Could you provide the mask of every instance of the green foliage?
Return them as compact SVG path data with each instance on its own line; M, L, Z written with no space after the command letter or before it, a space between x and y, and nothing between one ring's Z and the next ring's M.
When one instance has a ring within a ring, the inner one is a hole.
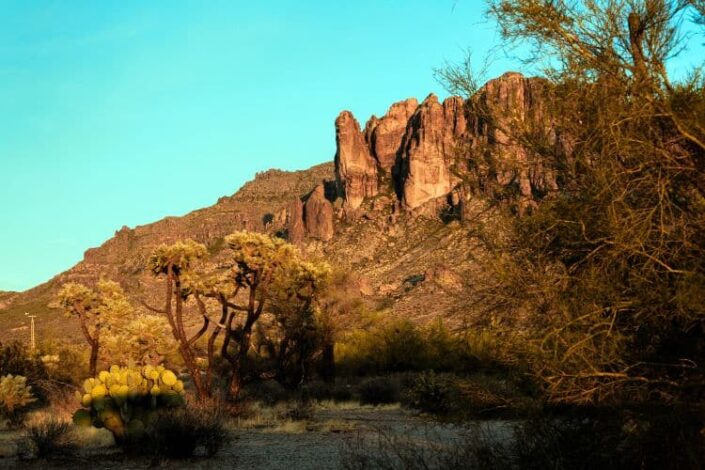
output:
M463 372L473 371L480 368L497 367L501 368L512 343L509 335L500 328L481 328L452 334L440 321L422 328L408 320L386 320L377 316L371 316L363 327L343 335L335 346L336 365L340 372L357 375L370 375L396 372L429 370Z
M6 375L0 378L0 412L4 418L8 419L11 423L16 424L21 419L23 410L29 405L37 401L32 392L32 387L28 385L25 377L21 376Z
M173 372L161 366L129 367L112 366L109 370L102 371L95 377L84 380L83 393L77 392L77 396L83 407L74 414L74 423L85 424L89 422L98 427L104 427L112 432L117 442L122 443L142 437L161 409L179 408L184 405L184 385Z

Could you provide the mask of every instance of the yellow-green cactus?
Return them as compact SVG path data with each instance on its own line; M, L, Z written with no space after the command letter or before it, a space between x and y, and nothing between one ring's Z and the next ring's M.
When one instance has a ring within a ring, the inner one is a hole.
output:
M104 397L107 393L107 387L103 383L99 383L92 389L90 393L93 399L99 399Z
M162 372L161 375L161 379L164 384L170 387L174 386L177 382L177 378L175 374L171 371L165 370L167 371Z
M118 442L128 438L138 438L145 432L145 428L152 420L156 411L160 408L178 407L183 405L184 383L176 377L175 373L162 366L148 366L141 368L112 366L109 370L101 371L97 377L87 379L83 385L84 393L77 392L77 399L85 409L77 411L73 421L83 423L90 422L97 427L104 427L112 432Z

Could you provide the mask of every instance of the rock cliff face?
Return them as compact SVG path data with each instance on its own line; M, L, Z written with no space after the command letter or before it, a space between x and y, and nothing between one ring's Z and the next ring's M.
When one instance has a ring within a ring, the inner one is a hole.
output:
M287 221L287 237L290 242L296 245L301 245L305 239L306 231L304 221L304 213L303 204L300 198L296 197L289 205L287 210L288 214Z
M323 184L316 187L307 200L304 206L304 217L306 232L309 237L324 241L328 241L334 236L334 219L333 206L325 197L325 189Z
M376 196L378 190L376 162L372 156L368 145L357 121L349 111L343 111L335 121L337 150L335 157L336 178L339 193L344 200L347 208L356 209L360 206L365 198Z
M380 170L390 176L395 165L400 154L402 142L410 119L418 107L418 103L416 99L412 98L393 104L389 109L386 115L379 119L374 116L368 122L366 129L367 142Z
M545 161L537 156L523 144L510 137L510 131L515 134L518 130L523 134L554 147L556 158L565 157L566 153L553 122L546 109L547 87L545 80L526 78L517 73L509 73L487 83L472 99L476 112L471 114L471 134L475 140L475 144L491 150L492 160L495 164L495 178L497 183L503 186L516 185L520 194L521 206L533 205L535 195L542 195L558 189L555 172L551 165L556 161Z
M393 104L386 115L379 119L374 116L368 121L363 134L351 112L343 111L335 122L338 150L336 154L336 174L340 196L344 199L346 208L358 209L365 199L394 188L399 202L405 209L415 209L439 198L458 197L457 187L464 173L471 173L474 168L488 166L487 171L478 175L483 180L504 186L517 185L521 205L533 204L534 196L557 190L556 175L551 163L537 157L521 143L511 140L509 131L540 135L560 153L558 134L545 109L546 87L545 80L525 77L517 73L509 73L489 82L468 101L458 97L450 97L441 104L435 95L430 95L420 104L413 98Z
M402 200L405 207L414 209L429 201L446 195L451 192L457 181L451 174L457 144L466 131L465 105L461 97L450 97L441 104L435 95L430 95L420 105L410 120L404 142L401 163L397 185L403 188Z

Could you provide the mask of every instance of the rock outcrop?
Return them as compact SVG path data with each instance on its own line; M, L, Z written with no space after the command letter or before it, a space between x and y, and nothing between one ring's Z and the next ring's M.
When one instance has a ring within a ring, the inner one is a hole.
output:
M349 111L342 112L336 121L338 151L336 155L336 176L340 196L344 199L346 208L357 209L365 199L381 193L394 192L398 202L406 209L415 209L439 198L457 199L457 188L463 173L475 172L474 177L483 186L516 186L520 208L534 204L534 198L558 189L554 162L538 156L516 139L510 138L510 133L531 134L556 149L556 156L567 155L565 139L561 137L546 110L547 90L546 81L511 72L487 83L469 102L459 97L450 97L441 104L435 95L430 95L420 104L413 98L393 104L382 118L371 116L362 133L357 122Z
M405 207L413 209L431 200L447 195L454 187L456 180L451 174L453 162L456 157L455 150L459 138L465 134L467 125L464 109L464 101L459 97L448 98L441 104L435 95L429 95L418 108L410 120L403 146L400 175L404 184L398 183L403 189L402 201Z
M400 154L404 136L410 119L418 107L418 103L416 99L412 98L393 104L389 109L386 115L379 119L373 116L366 126L366 135L369 135L368 139L368 144L380 170L390 176Z
M346 208L357 209L365 198L372 197L377 194L377 169L375 160L372 156L368 145L357 121L349 111L343 111L335 121L337 150L335 157L336 179L340 196L344 199Z
M318 239L322 241L328 241L334 236L334 213L332 204L326 199L324 185L321 184L315 188L307 200L304 206L304 219L307 235L312 238Z
M554 147L558 156L564 153L559 147L561 143L552 120L546 110L547 88L545 80L533 78L526 78L519 73L509 72L499 78L489 81L473 98L477 112L470 117L474 120L472 133L477 141L492 148L493 160L496 164L496 181L503 186L514 184L518 187L521 198L525 201L532 201L534 194L542 194L558 189L555 172L549 163L539 158L528 148L509 134L531 135Z
M300 198L296 197L289 205L287 209L288 216L287 217L287 231L288 239L292 244L301 245L305 238L304 211L303 204Z

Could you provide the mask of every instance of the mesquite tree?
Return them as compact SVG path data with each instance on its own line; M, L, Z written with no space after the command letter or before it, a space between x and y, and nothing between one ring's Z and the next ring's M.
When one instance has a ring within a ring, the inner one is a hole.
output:
M90 347L89 371L91 375L95 376L97 369L97 363L102 342L101 334L130 315L133 311L132 307L120 286L112 281L102 280L97 283L95 290L79 283L68 283L63 286L58 295L58 299L67 316L74 316L78 318L82 332Z
M532 50L528 60L543 68L546 79L546 121L570 143L569 159L557 158L548 138L531 134L519 121L506 124L501 130L531 151L538 162L554 162L561 175L561 190L547 196L533 215L510 222L513 231L502 257L491 264L502 267L497 288L488 291L487 299L500 299L495 314L513 308L530 313L535 338L526 344L536 346L535 371L552 399L571 402L597 402L617 397L679 399L705 383L705 368L700 360L705 349L705 173L705 81L700 69L676 79L669 72L668 62L682 50L687 36L684 26L691 18L702 23L705 4L702 0L489 0L489 16L498 22L504 41ZM444 74L457 88L477 82L457 68Z

